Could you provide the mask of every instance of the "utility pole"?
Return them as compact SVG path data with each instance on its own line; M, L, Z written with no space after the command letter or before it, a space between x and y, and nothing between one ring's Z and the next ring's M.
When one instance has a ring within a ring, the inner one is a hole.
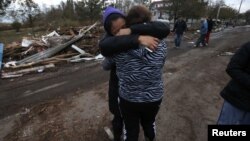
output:
M238 12L239 15L240 13L241 8L243 1L244 0L241 0L240 6Z
M241 0L241 1L238 12L237 20L236 20L238 23L240 12L241 8L243 1L244 0Z
M217 24L218 20L221 8L221 5L219 5L216 18L216 22Z

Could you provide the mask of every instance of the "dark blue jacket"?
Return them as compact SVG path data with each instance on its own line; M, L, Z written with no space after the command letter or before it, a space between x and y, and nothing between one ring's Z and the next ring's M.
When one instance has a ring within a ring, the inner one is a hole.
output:
M173 31L177 34L182 34L187 30L187 26L185 21L183 20L179 20L175 23Z

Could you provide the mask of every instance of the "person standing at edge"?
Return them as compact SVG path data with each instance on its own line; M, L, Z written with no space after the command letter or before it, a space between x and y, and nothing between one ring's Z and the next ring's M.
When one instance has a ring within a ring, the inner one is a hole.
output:
M224 99L224 102L217 124L222 125L236 125L245 124L250 125L250 42L249 42L245 44L244 44L235 54L231 59L231 60L228 65L226 71L229 75L231 78L231 80L223 90L222 89L221 95Z
M208 29L205 39L206 45L210 44L209 43L210 35L212 31L213 27L213 22L211 18L212 17L208 17L207 21L208 25Z
M186 22L181 18L183 17L179 17L174 26L173 32L175 32L175 48L179 48L181 44L183 33L187 30L187 26Z
M125 17L123 13L117 9L108 6L104 12L103 18L103 22L106 33L105 37L99 42L100 49L103 56L108 57L112 56L115 54L120 53L126 51L130 49L135 49L139 47L139 44L142 44L148 47L152 50L155 50L157 46L156 38L160 39L164 38L168 35L169 31L169 26L163 23L159 22L152 22L145 24L140 24L134 25L129 28L127 28L120 30L123 27L125 27ZM119 108L118 103L118 94L119 88L118 83L118 79L116 75L116 67L112 66L110 71L109 90L109 110L114 116L112 123L115 141L120 141L122 132L123 122L121 117ZM117 36L113 35L124 33L131 35ZM151 37L147 35L155 36Z
M195 45L195 47L199 47L200 43L202 43L202 46L205 47L206 46L205 39L208 29L208 24L206 18L201 18L200 34L200 36L197 41Z

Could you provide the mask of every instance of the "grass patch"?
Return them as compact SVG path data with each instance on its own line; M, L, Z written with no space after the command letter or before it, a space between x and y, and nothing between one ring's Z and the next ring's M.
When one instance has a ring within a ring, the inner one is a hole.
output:
M34 36L30 33L32 33L32 29L30 28L22 28L19 33L15 33L17 32L14 30L12 30L0 31L0 42L5 43L3 44L8 44L14 42L14 41L21 42L23 37L29 37ZM40 36L45 34L45 32L43 29L42 31L38 30L35 28L34 31L38 31L40 32L35 32L35 37L42 37Z

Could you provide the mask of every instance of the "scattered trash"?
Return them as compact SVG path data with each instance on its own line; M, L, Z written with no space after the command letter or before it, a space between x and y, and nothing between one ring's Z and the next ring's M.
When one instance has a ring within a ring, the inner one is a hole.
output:
M55 31L51 32L50 34L46 35L46 37L59 36L61 36Z
M1 76L2 79L15 78L23 76L23 74L5 74ZM13 80L12 79L12 81L13 81Z
M4 67L6 68L15 67L16 65L16 61L11 61L7 63L5 63Z
M52 48L46 50L33 55L17 62L17 65L19 65L32 62L38 62L42 60L43 59L45 59L51 57L57 53L61 51L70 45L74 43L84 37L84 34L88 32L90 30L95 26L98 24L96 23L95 23L86 30L81 33L75 37L71 40L65 43Z
M40 69L37 70L38 73L42 73L44 70L44 68Z
M108 136L110 140L114 140L114 136L111 130L109 129L111 128L105 127L104 128L104 129Z
M75 63L81 62L84 61L91 61L96 59L94 58L77 58L79 59L74 59L70 60L70 62Z
M26 39L28 38L23 38L21 45L23 47L28 47L32 44L35 42L32 40Z
M102 60L103 56L99 54L99 49L98 42L100 38L101 30L96 21L93 25L88 26L72 28L66 29L60 27L59 31L53 31L48 34L40 37L42 38L29 37L25 37L20 41L15 41L10 44L6 45L3 49L4 54L0 54L0 57L3 56L3 61L4 66L2 69L4 70L2 78L12 78L19 77L31 72L35 72L42 73L46 68L52 64L56 64L68 62L73 62L71 63L87 61Z
M232 56L236 53L229 52L225 52L219 55L220 56Z
M25 69L12 72L4 73L6 72L2 73L2 78L8 78L19 77L25 74L31 73L32 72L36 72L46 69L55 67L55 65L53 64L48 64L50 65L41 66L30 68Z
M48 44L48 38L50 37L57 36L61 36L55 31L54 31L50 33L45 36L42 36L42 41L47 44Z
M70 46L77 51L82 54L85 54L86 52L75 45Z
M166 73L169 75L173 75L173 73Z
M104 56L103 56L100 54L96 56L95 59L98 60L104 60Z

